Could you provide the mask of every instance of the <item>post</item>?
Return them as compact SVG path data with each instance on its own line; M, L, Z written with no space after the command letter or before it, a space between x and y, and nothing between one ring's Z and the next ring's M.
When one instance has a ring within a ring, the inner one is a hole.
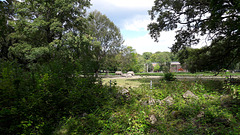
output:
M110 81L110 89L111 87L111 79Z
M152 79L150 82L150 89L152 89Z

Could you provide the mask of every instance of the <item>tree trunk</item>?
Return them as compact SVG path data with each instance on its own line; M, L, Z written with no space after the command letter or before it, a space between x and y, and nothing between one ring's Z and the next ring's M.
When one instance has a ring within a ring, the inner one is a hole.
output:
M95 78L98 78L98 71L99 70L95 71Z

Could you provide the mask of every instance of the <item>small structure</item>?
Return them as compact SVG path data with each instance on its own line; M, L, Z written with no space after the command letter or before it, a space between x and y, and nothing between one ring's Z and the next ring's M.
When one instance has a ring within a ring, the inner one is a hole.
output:
M187 71L184 67L183 68L179 62L171 62L170 65L170 72L187 72Z
M122 71L116 71L115 74L118 75L122 75Z
M127 74L131 74L133 77L135 75L133 71L128 71Z

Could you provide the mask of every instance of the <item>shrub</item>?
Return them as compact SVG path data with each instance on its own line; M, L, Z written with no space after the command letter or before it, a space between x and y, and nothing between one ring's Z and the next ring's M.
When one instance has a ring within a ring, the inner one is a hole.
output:
M15 62L10 62L2 61L0 64L0 122L0 132L3 134L51 134L55 128L55 127L63 117L68 117L72 114L77 115L83 112L94 110L99 106L101 106L107 98L104 98L108 90L107 88L103 88L99 85L95 85L95 78L74 76L76 70L74 64L58 61L51 61L50 63L39 65L32 65L28 72L22 69L21 70L21 65Z
M164 76L164 80L169 81L174 81L176 79L174 74L172 73L165 73Z

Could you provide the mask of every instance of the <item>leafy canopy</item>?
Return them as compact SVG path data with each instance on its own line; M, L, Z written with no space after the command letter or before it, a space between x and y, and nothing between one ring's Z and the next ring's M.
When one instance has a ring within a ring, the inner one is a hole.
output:
M240 25L240 7L239 0L175 0L155 0L154 5L149 13L153 22L148 25L150 32L151 37L157 41L162 31L176 30L176 41L173 45L171 49L175 53L193 45L199 43L199 36L207 35L207 40L213 41L211 45L209 45L209 49L212 48L217 49L220 45L226 50L220 55L217 56L222 59L228 58L224 61L232 62L239 59L240 48L239 43L240 45L240 31L239 33Z
M15 59L16 58L24 64L34 62L44 61L51 58L51 54L53 50L57 49L59 50L62 46L67 47L62 43L66 41L66 39L64 39L67 34L65 33L72 33L75 35L79 35L79 37L86 32L86 20L85 16L86 10L90 5L89 0L55 0L45 1L25 0L24 2L14 1L13 3L15 11L14 12L14 20L9 21L10 26L14 27L14 32L10 34L11 39L14 39L14 44L8 49Z
M115 57L122 48L123 40L122 36L118 27L105 15L100 12L95 10L88 15L89 24L88 28L90 32L90 35L95 38L94 39L93 41L95 41L99 43L98 45L93 48L95 48L93 53L96 63L97 63L95 69L97 71L100 69L108 69L113 66L116 62L114 59Z

